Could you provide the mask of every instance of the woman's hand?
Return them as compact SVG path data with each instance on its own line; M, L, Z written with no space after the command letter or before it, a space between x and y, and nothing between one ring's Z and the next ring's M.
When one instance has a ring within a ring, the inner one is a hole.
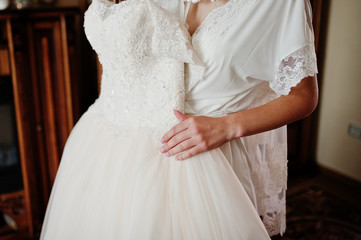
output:
M176 160L184 160L200 153L211 150L233 139L247 136L274 129L306 117L311 114L317 105L318 99L317 77L313 77L307 77L301 81L298 85L292 88L289 95L282 96L270 102L258 107L234 113L220 118L216 118L201 116L191 116L185 115L177 111L174 112L176 116L181 122L172 128L162 139L163 146L160 151L168 156L172 156L177 155Z
M191 116L183 114L175 109L174 114L180 121L180 123L176 125L169 131L165 134L161 141L164 145L162 146L161 151L163 153L168 157L177 155L175 160L184 160L203 152L211 150L230 140L230 134L228 126L223 118L216 118L201 116Z

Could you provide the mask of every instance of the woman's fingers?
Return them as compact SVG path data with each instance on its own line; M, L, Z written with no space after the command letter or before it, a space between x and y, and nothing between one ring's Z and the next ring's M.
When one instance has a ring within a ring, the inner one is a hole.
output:
M166 143L176 135L184 131L188 128L186 124L183 123L185 122L181 122L179 123L173 127L162 137L161 142L162 143Z
M187 115L180 112L181 111L175 110L174 111L174 115L179 119L177 120L183 121L190 117L190 116Z
M169 141L172 137L181 132L187 129L188 126L183 122L190 117L190 116L183 114L180 112L176 110L174 110L174 113L175 115L181 122L176 125L172 128L162 137L161 142L161 143L165 143Z
M189 149L189 150L183 152L175 157L176 160L185 160L194 156L201 153L207 151L200 145L196 145L198 146L194 146L194 147Z
M175 126L165 134L162 140L163 145L160 151L169 157L176 156L176 160L184 160L198 154L215 148L224 143L227 139L227 133L225 123L220 119L201 116L192 116L185 115L179 112L175 111L175 115L181 122Z
M204 132L203 134L194 130L191 126L186 130L181 132L174 136L166 143L162 146L161 151L163 153L168 157L177 155L175 160L184 160L198 154L203 152L209 150L212 144L209 144L212 140L204 136Z
M187 129L183 131L178 133L171 138L168 142L164 143L160 151L163 153L165 153L170 152L168 151L172 149L172 151L170 154L166 154L168 157L168 155L170 156L174 155L172 153L176 151L173 148L177 147L178 150L181 146L183 147L182 149L184 150L186 149L183 149L185 147L184 142L192 137L191 136L189 133L188 129ZM180 146L178 146L178 145L183 144Z
M190 149L194 147L195 147L196 143L193 138L190 138L186 140L181 142L166 152L165 156L169 157L173 156Z

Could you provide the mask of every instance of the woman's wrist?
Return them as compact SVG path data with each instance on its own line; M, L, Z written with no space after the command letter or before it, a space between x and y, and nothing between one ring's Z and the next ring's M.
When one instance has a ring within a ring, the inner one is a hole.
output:
M243 125L242 121L238 120L241 118L237 115L243 114L241 112L237 112L237 113L230 114L223 117L224 119L225 128L227 133L227 140L230 141L234 139L239 138L245 136L245 129Z

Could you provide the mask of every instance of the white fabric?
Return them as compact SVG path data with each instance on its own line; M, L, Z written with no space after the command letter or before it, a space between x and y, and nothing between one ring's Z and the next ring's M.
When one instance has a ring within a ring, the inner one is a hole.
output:
M181 5L184 3L180 0L181 1L175 0L153 0L153 2L157 4L157 5L170 12L176 15L179 14L179 9L180 11Z
M184 80L184 62L200 68L204 68L191 46L188 32L176 18L157 6L150 0L129 0L116 5L104 0L94 0L85 14L84 28L89 41L98 54L103 67L101 95L76 124L66 144L48 205L40 238L49 240L134 239L178 240L219 239L229 240L250 239L269 239L268 234L259 216L226 156L219 148L196 156L185 161L177 161L173 158L167 158L159 152L159 137L176 122L172 109L184 110L185 85Z
M186 93L185 112L192 115L221 116L251 108L264 104L276 98L280 95L285 95L305 77L315 75L317 71L313 32L311 18L312 14L309 0L230 0L226 4L213 10L195 32L192 37L192 44L205 66L203 68L193 64L186 64ZM261 216L270 235L282 234L286 227L285 216L286 212L285 203L285 194L287 186L287 149L286 126L275 130L235 140L220 148L226 156Z

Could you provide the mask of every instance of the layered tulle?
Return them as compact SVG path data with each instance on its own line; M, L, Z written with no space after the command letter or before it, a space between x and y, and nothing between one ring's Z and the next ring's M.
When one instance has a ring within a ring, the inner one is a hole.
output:
M42 230L41 239L77 239L149 239L164 240L177 239L207 239L269 239L265 228L240 182L224 154L219 148L184 161L177 161L172 158L167 158L159 152L159 144L150 136L137 133L124 135L111 133L105 120L101 122L97 116L98 112L93 109L86 112L75 126L66 144L56 180L54 184Z

